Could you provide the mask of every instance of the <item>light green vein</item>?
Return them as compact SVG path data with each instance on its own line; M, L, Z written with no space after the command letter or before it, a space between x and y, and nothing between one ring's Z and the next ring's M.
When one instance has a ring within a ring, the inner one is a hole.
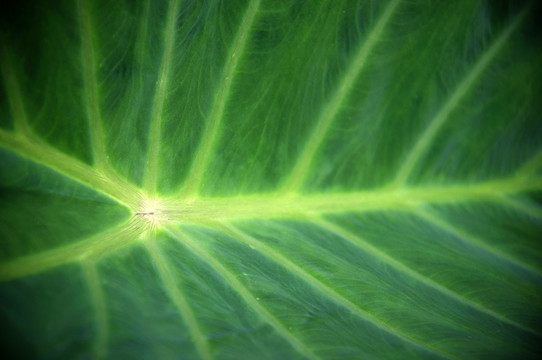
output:
M453 356L420 341L387 324L344 297L330 287L313 276L300 267L271 248L242 231L227 224L221 223L220 225L216 225L217 229L221 230L236 239L255 249L267 257L299 277L339 305L344 307L364 320L370 323L392 335L410 344L422 349L446 358L454 358Z
M187 325L190 335L196 346L199 355L204 359L212 359L211 354L207 340L203 334L193 311L189 304L183 291L176 280L177 277L171 268L170 264L159 248L153 236L144 243L144 244L158 270L159 275L167 293Z
M302 185L307 176L313 161L316 152L325 138L332 124L343 105L349 96L359 75L365 66L368 58L383 33L385 28L399 4L401 0L391 0L384 10L376 24L352 59L350 64L339 83L338 87L330 100L323 108L310 135L289 176L280 187L279 192L283 192L287 193L294 192Z
M497 199L497 203L507 206L512 207L526 214L535 218L542 219L542 209L533 205L529 204L524 201L519 201L521 200L511 198L508 196L502 196Z
M412 209L412 212L428 222L465 241L472 245L514 265L515 266L530 272L542 278L542 271L539 269L531 266L493 246L459 228L455 225L448 222L418 207L419 208Z
M147 165L145 171L144 186L149 194L154 194L156 187L157 176L163 117L163 110L166 99L170 77L170 73L173 59L173 52L175 41L176 27L180 4L180 0L171 0L168 10L166 23L164 31L164 49L158 77L156 84L155 93L153 98L147 157Z
M191 239L190 235L180 231L172 226L167 226L165 229L172 237L184 245L188 247L202 258L222 276L229 284L260 317L275 329L280 336L284 338L287 342L301 354L310 359L319 359L316 355L281 323L281 322L264 307L260 303L240 281L227 269L201 246L195 241Z
M432 288L457 301L471 307L500 321L532 333L541 335L538 332L512 320L503 315L488 308L444 286L439 283L407 266L373 246L360 237L320 217L311 217L310 221L322 228L343 238L362 250L378 259L380 261L400 271L410 277L431 288Z
M98 359L102 359L106 357L107 352L108 332L109 332L107 311L105 302L105 298L100 284L99 277L94 264L91 260L83 260L81 263L86 281L87 281L92 301L96 314L96 341L94 346L95 356Z
M226 221L255 218L303 218L308 215L337 213L352 211L360 212L381 209L408 209L414 205L433 203L459 203L471 201L487 200L498 201L501 196L508 194L515 194L523 191L542 190L542 178L523 181L506 179L499 181L465 185L442 187L426 187L392 190L388 188L361 192L329 194L318 194L277 197L279 196L263 196L199 199L189 203L172 199L161 200L159 208L155 210L159 215L162 227L173 222L180 223L196 223L205 224L211 221ZM129 234L118 232L119 237L99 235L70 246L53 249L44 253L15 260L0 266L0 280L39 272L91 254L101 254L129 244L138 240L139 234L147 230L150 225L147 218L134 215L132 224L125 229ZM4 131L0 129L0 144L4 145L2 135Z
M94 157L95 165L101 168L106 168L108 163L102 126L102 120L100 108L100 102L99 87L97 79L96 52L92 34L93 34L89 5L86 0L79 0L78 5L78 12L80 27L82 46L81 54L82 58L83 77L86 111L89 124L91 141Z
M542 178L525 181L519 181L511 179L453 186L431 187L432 186L394 189L385 188L359 192L343 193L289 195L279 196L273 194L269 195L225 198L201 198L188 202L184 199L169 199L164 202L163 212L170 220L182 223L203 222L213 220L221 221L226 220L249 218L269 218L302 216L306 214L338 213L349 211L361 211L405 208L414 204L427 203L458 203L481 200L494 200L505 194L513 194L525 191L542 189Z
M34 274L40 273L59 266L78 261L91 257L93 258L102 257L108 253L130 244L139 239L140 234L147 229L139 223L137 218L132 218L131 220L120 224L111 229L108 229L103 232L82 240L76 242L72 244L49 250L36 254L23 256L7 262L0 265L0 281L6 281Z
M399 187L404 185L414 169L421 160L436 136L449 117L449 116L471 89L487 67L503 47L509 39L511 35L517 28L528 12L530 6L526 6L510 23L479 59L471 70L461 82L439 111L430 122L406 157L402 165L397 172L392 184Z
M146 45L148 34L148 29L150 14L150 0L146 0L144 3L144 7L142 16L138 23L137 39L135 45L135 58L136 62L135 67L138 72L138 76L137 80L140 91L143 86L144 67L144 63L146 56L150 55L146 50Z
M217 140L221 124L223 120L227 102L229 98L233 82L239 62L249 38L250 30L253 24L260 5L260 0L251 0L246 11L229 52L217 93L215 95L210 115L206 123L206 127L203 133L202 139L192 163L187 182L182 190L183 196L188 197L195 196L200 185Z
M85 164L76 159L66 155L46 144L34 138L29 139L19 134L10 132L0 129L0 146L8 149L19 155L29 159L34 162L54 170L73 180L86 185L95 190L131 208L137 208L141 200L141 195L139 189L124 180L111 171L105 171L96 169Z
M523 178L527 178L536 174L542 167L542 151L541 149L538 153L516 172L516 177L519 179Z
M15 131L27 137L32 137L32 131L28 123L26 110L19 83L15 70L13 67L5 41L0 34L0 65L2 76L5 82L5 87L8 98L10 110L13 118Z

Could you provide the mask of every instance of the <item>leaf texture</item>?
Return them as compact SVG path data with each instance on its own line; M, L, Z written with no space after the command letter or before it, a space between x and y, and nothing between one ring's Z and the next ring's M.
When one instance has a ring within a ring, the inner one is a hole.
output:
M215 0L125 1L82 0L1 5L0 176L0 293L3 352L11 358L66 359L538 359L542 331L542 204L542 101L542 38L535 19L541 7L533 1L483 1L367 0L327 1Z

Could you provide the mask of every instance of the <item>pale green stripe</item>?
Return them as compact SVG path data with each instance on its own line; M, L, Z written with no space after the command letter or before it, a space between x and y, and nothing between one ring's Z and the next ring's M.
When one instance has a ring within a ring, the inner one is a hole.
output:
M231 89L238 65L244 51L247 42L249 38L249 34L260 4L260 0L251 0L247 9L228 55L221 82L215 95L211 113L206 123L206 127L203 134L202 139L192 163L187 182L181 191L184 197L194 197L196 194L201 183L210 158L216 145L221 123L222 123L227 102L229 98Z
M471 89L487 67L503 47L509 39L511 35L517 28L528 12L532 4L524 8L504 30L500 35L485 52L455 90L429 124L406 157L402 165L399 169L393 182L394 186L402 187L408 179L414 169L421 160L433 142L438 133L449 118L449 116Z
M81 263L84 275L89 287L90 297L96 312L96 341L94 346L95 356L96 359L102 359L106 357L107 353L107 346L109 334L108 319L105 299L99 279L99 276L96 270L95 265L91 260L83 260Z
M34 274L40 273L59 266L90 258L96 259L102 257L111 252L128 245L134 243L147 228L144 224L140 223L136 217L130 220L105 231L85 239L80 240L72 244L49 250L36 254L23 256L0 265L0 281L6 281Z
M157 175L160 149L163 114L163 110L166 99L173 57L173 52L175 40L176 26L180 3L180 0L172 0L169 5L167 21L164 32L164 47L161 65L156 85L152 109L147 158L147 165L145 169L144 182L144 187L149 195L153 195L156 190Z
M221 275L236 292L240 295L256 314L257 314L265 321L274 328L277 333L287 341L301 354L310 359L319 359L316 355L290 331L273 315L265 308L260 303L240 281L217 260L199 245L197 241L191 239L190 235L180 231L172 226L167 226L165 229L174 239L187 246L202 258Z
M146 248L157 267L159 275L167 293L170 298L179 312L179 315L184 319L199 354L204 359L212 359L211 353L209 347L206 337L204 336L193 311L188 302L182 289L175 279L179 277L174 274L169 263L153 237L144 242Z
M230 225L221 224L216 227L225 232L233 238L242 242L261 253L270 259L304 280L308 284L322 293L334 302L344 307L364 320L392 335L412 345L445 358L453 358L455 357L419 340L412 337L398 329L391 326L350 301L327 285L316 278L303 269L268 246L240 230Z
M512 320L503 315L488 308L446 287L426 276L405 265L372 245L360 237L320 217L311 217L312 222L320 227L338 235L351 243L365 252L373 256L380 261L400 271L410 277L429 287L434 289L449 297L475 309L481 312L491 316L502 322L506 323L529 332L540 335L538 332Z
M295 192L302 185L308 174L316 152L325 138L333 122L342 108L343 104L348 98L359 75L365 66L368 58L381 36L385 28L398 6L401 0L391 0L385 9L374 27L370 32L362 45L352 59L349 66L343 75L335 92L328 103L324 106L319 116L315 126L311 134L305 142L305 146L297 160L289 176L280 187L279 192Z
M32 131L28 123L24 102L17 76L9 55L9 51L6 47L4 38L0 34L0 67L2 75L4 79L4 84L8 98L11 114L13 118L15 131L27 137L33 136Z
M542 270L534 267L510 255L480 239L472 235L452 224L418 207L411 211L433 225L446 231L476 247L485 251L520 268L528 271L542 278Z
M466 185L435 187L430 186L399 189L393 189L387 188L349 193L323 194L309 194L286 196L279 196L273 195L224 198L199 198L191 202L187 202L183 199L178 200L172 199L163 202L163 215L175 222L184 223L204 222L211 220L226 220L256 218L298 217L306 214L335 213L354 211L381 210L407 208L413 204L426 203L461 203L478 200L493 200L505 194L512 194L527 191L542 189L542 179L537 179L525 182L513 180L497 181Z
M542 209L533 205L529 204L524 201L519 201L521 200L511 198L508 196L502 196L497 198L495 202L501 205L512 207L526 214L535 218L542 219Z
M83 76L86 112L89 123L91 143L94 157L95 165L101 168L106 168L108 164L103 132L100 105L99 85L97 79L96 52L92 34L93 34L89 5L87 0L79 0L78 5L78 12L80 27L82 46L81 54L82 58Z
M33 138L27 138L23 136L0 129L0 146L8 149L39 164L54 170L77 182L84 184L97 191L131 208L137 208L141 200L141 193L139 189L132 184L127 182L115 173L111 171L93 168L83 163L76 159L62 153L48 145Z
M519 179L525 179L537 174L541 170L542 166L542 150L539 150L535 156L534 156L518 170L516 172L516 177Z
M0 280L19 277L28 274L40 272L90 254L101 255L101 251L107 252L126 245L138 240L139 234L153 227L161 227L173 223L198 223L205 224L211 221L228 221L237 219L295 217L303 218L308 215L337 213L354 211L359 212L380 209L409 209L412 205L428 203L459 203L478 200L498 200L502 195L542 189L542 178L523 183L514 179L495 182L491 182L460 186L415 188L395 190L384 189L362 192L335 194L321 194L279 197L275 196L219 198L203 199L188 203L172 200L162 200L157 203L156 214L150 218L146 216L134 216L131 225L127 227L129 234L119 233L119 237L99 235L72 245L15 260L0 266ZM0 129L0 143L2 143L2 132ZM130 234L136 235L130 238Z

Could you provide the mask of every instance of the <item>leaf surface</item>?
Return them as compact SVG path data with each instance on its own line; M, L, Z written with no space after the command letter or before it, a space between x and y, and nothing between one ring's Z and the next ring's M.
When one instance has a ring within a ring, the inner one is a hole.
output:
M542 126L541 35L535 23L539 5L522 1L315 1L103 1L80 0L2 6L0 122L0 294L3 348L15 358L208 359L478 359L539 358L538 344L542 339L542 205Z

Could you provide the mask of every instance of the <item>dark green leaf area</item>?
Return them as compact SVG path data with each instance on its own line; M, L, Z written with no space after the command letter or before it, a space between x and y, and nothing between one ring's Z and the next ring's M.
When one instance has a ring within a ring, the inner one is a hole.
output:
M4 260L13 259L20 256L34 254L48 249L52 249L88 237L117 223L128 216L128 210L100 194L45 167L5 151L0 151L0 236L3 240L0 245L0 259Z
M3 285L0 291L0 315L2 346L2 356L7 359L89 359L92 352L92 340L95 336L93 310L88 301L89 294L79 266L70 264L42 274L19 279Z

